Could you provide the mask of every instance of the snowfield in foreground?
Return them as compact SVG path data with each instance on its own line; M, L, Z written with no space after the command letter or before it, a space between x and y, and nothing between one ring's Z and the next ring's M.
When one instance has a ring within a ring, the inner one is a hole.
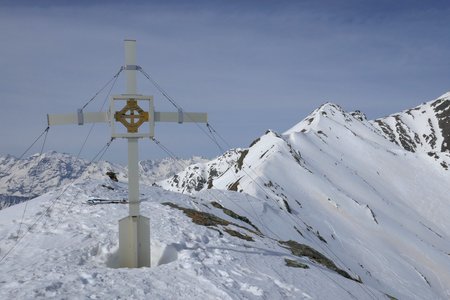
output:
M225 214L222 210L211 205L211 201L220 201L224 207L233 207L233 203L242 203L244 209L250 209L248 202L252 204L266 221L273 220L265 226L272 227L283 222L282 212L277 208L263 205L256 199L243 199L244 195L233 192L219 193L214 191L198 198L165 191L155 187L143 187L142 213L151 219L152 268L128 269L117 269L118 231L117 220L128 213L128 205L88 205L83 201L101 195L107 198L126 197L125 184L114 184L114 192L101 186L112 182L94 182L73 185L60 197L61 189L29 201L23 229L41 219L2 263L0 275L0 299L61 298L77 299L116 298L129 299L136 298L159 299L232 299L241 298L258 299L262 297L268 299L290 298L295 299L357 299L386 298L383 293L346 278L309 258L295 256L289 249L268 236L257 234L255 229L248 224ZM1 256L16 243L17 231L25 202L0 211L0 236L5 237L0 241ZM178 206L216 214L220 219L234 224L205 226L196 224L182 211L169 205L163 205L164 201ZM225 231L242 233L248 240L231 235ZM296 267L287 266L287 261L291 261ZM263 225L255 223L256 227Z

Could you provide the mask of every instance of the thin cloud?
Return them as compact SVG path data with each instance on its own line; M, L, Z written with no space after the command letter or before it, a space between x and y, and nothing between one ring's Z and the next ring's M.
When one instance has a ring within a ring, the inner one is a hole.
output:
M179 2L148 4L125 4L118 2L106 5L98 2L58 5L8 5L0 11L0 36L7 42L0 48L2 116L2 124L13 124L19 115L25 120L15 125L13 134L7 126L1 126L0 134L6 138L1 152L18 154L45 123L45 113L72 111L81 106L123 65L123 39L129 37L138 39L138 61L186 110L209 111L211 121L234 146L245 146L268 128L283 131L299 121L324 101L336 102L348 110L361 109L372 119L411 107L437 96L450 89L448 82L450 43L447 38L450 29L444 24L449 11L442 3L428 8L419 3L387 7L386 3L363 5L356 1L346 5L334 5L336 1L286 2L237 5L220 2L196 2L183 5ZM211 156L219 153L195 127L161 125L157 127L159 137L185 157L195 154ZM74 153L87 132L85 128L52 128L56 138L49 140L49 146L57 150ZM156 95L158 110L173 110L144 78L139 77L139 92ZM93 135L86 157L93 153L107 141L107 127ZM188 133L193 143L187 145L174 143ZM112 93L123 92L124 81L122 77ZM120 153L109 158L122 161ZM62 144L67 131L72 137ZM151 153L148 158L165 155ZM12 140L19 135L24 141Z

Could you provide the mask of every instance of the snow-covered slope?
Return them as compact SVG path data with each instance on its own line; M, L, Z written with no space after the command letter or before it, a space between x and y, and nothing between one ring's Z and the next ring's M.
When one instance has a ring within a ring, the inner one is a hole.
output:
M213 188L242 192L268 203L276 203L278 208L284 211L286 221L290 226L273 225L270 229L277 235L282 236L288 232L299 235L297 242L312 239L336 255L344 266L359 276L365 284L403 299L445 299L450 297L450 211L449 207L450 173L446 165L436 163L436 159L423 151L410 152L389 140L373 123L366 120L362 113L346 113L337 105L328 103L319 108L304 120L282 134L271 131L254 141L248 149L238 149L205 164L194 165L170 179L159 183L163 188L195 194L199 191ZM258 218L258 214L249 212L253 220ZM438 152L439 157L447 153Z
M67 184L73 180L98 179L105 177L108 172L114 172L119 181L127 181L127 169L119 165L103 161L91 163L82 159L78 159L72 155L59 153L52 151L41 155L37 154L31 156L20 160L10 155L0 156L0 209L38 196L57 187ZM146 183L151 184L174 175L190 164L205 161L207 160L199 157L194 157L190 159L180 159L176 161L169 159L140 161L140 166L141 180Z
M0 262L0 299L62 299L246 299L388 299L383 290L379 291L343 276L348 274L312 249L286 239L299 237L299 233L288 230L283 234L287 241L281 241L263 233L268 226L279 232L286 222L284 213L271 203L264 203L257 199L235 192L206 191L195 197L165 191L156 187L143 186L142 213L150 217L151 227L152 268L117 269L118 231L117 220L126 215L128 210L127 205L84 205L87 199L101 195L106 198L120 198L126 196L126 185L105 180L93 180L88 183L81 183L70 186L62 195L59 189L27 202L28 207L17 245L17 232L25 202L0 211L0 260L13 246L15 250ZM243 216L250 208L260 215L251 226ZM24 229L31 227L31 231L22 238ZM233 213L223 209L221 205L234 209ZM103 187L113 186L114 190Z

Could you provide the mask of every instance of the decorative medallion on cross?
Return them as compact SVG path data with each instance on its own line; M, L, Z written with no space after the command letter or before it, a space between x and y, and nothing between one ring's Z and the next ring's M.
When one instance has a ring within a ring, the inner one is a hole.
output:
M140 126L145 122L149 121L149 113L145 111L140 107L135 99L128 99L125 106L119 111L115 112L114 116L115 120L123 124L127 129L127 133L137 133Z

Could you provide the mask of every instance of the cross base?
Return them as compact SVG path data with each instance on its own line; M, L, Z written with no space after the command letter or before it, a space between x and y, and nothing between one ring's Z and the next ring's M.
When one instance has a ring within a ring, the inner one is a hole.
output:
M129 216L119 220L119 263L120 267L128 268L149 267L151 262L150 257L150 231L149 218L141 215L136 216Z

